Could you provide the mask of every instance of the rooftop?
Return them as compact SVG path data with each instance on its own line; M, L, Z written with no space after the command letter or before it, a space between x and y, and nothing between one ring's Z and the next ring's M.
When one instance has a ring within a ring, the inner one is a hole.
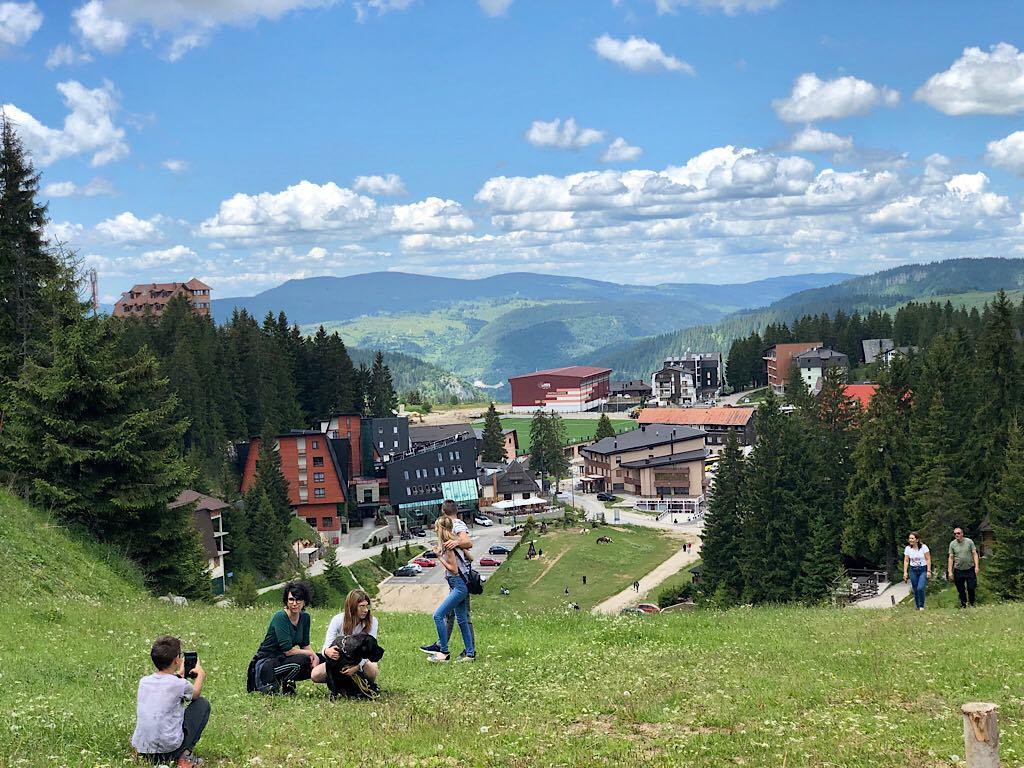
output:
M878 384L851 384L844 387L844 394L849 398L858 400L862 408L867 409L873 396L878 388Z
M569 366L565 367L542 370L510 377L508 381L541 375L556 376L572 376L586 378L601 375L610 375L612 371L610 368L587 366Z
M837 361L848 360L848 357L843 353L824 347L820 347L811 349L794 356L794 360L801 362L808 362L818 360L830 360Z
M705 434L703 430L683 426L660 423L653 423L612 437L608 437L582 450L587 452L605 455L661 445L682 440L687 440L699 437L703 438Z
M644 468L666 466L706 459L709 451L705 448L679 453L671 454L667 456L637 460L622 463L621 466L628 468Z
M645 408L640 411L639 424L699 425L745 426L755 414L757 408L749 407L722 407L696 408Z

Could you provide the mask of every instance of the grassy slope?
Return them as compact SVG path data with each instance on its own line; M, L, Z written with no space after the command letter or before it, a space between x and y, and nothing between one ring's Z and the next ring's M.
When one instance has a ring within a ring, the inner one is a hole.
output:
M473 665L428 666L415 648L433 632L427 616L381 616L383 698L376 702L328 702L325 689L303 684L295 699L265 699L244 694L244 668L265 631L270 609L248 611L197 606L175 609L146 597L94 558L95 550L56 529L37 536L43 517L0 497L0 524L12 597L0 604L0 766L136 766L128 748L137 678L149 672L148 649L154 635L172 631L199 652L210 675L205 691L214 714L198 751L219 768L266 766L576 766L833 766L843 768L952 768L963 754L960 703L986 699L1000 704L1003 764L1020 765L1024 747L1019 724L1024 713L1019 629L1024 621L1024 605L992 606L969 611L849 611L766 608L646 617L601 618L573 611L530 614L510 607L474 612L481 658ZM32 562L55 547L69 555L42 571ZM319 638L333 612L313 611L313 634ZM102 601L54 588L55 580L104 597Z
M578 442L592 439L597 428L597 419L575 419L562 417L562 422L565 426L567 439L571 442ZM528 453L530 445L530 425L533 417L502 417L501 422L504 429L512 428L517 430L520 452ZM611 422L614 428L620 432L635 429L637 425L636 421L629 419L618 419L612 418ZM483 421L474 422L475 427L483 427Z
M679 543L652 529L623 526L609 526L596 529L587 534L580 534L579 528L550 530L546 535L533 535L538 547L543 550L543 558L525 560L526 544L521 545L488 580L488 587L484 595L475 599L474 612L501 614L510 610L532 614L538 611L561 610L570 602L578 603L584 611L610 597L655 568L679 548ZM603 533L614 539L611 545L597 545L594 540ZM498 590L502 585L511 591L507 596L499 595ZM582 585L582 575L588 576L587 586ZM570 595L564 595L567 586Z

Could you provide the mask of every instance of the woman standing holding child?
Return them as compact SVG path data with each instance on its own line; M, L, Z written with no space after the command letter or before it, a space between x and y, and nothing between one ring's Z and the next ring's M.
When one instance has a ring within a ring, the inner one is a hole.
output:
M435 611L433 616L438 636L438 651L428 657L429 662L448 662L451 657L448 646L448 635L445 623L445 615L454 610L465 647L465 659L470 661L475 658L475 652L473 635L469 625L468 610L469 591L464 575L468 570L470 554L461 548L450 549L445 547L446 543L457 538L453 531L453 521L448 515L441 515L434 524L438 542L439 561L446 571L445 577L450 590L448 595Z
M914 595L915 605L918 610L924 610L927 581L931 576L931 557L929 548L921 542L919 534L915 531L910 533L908 537L908 544L905 548L904 555L904 568L903 578L904 582L909 582Z
M340 657L340 651L334 645L338 637L365 634L378 638L378 620L372 615L369 595L363 589L357 589L350 592L346 599L343 610L332 619L327 630L321 654L334 661ZM369 682L374 682L379 674L379 663L362 658L359 664L344 668L341 673L351 676L359 674ZM311 675L312 681L316 683L327 683L327 664L323 663L314 668Z

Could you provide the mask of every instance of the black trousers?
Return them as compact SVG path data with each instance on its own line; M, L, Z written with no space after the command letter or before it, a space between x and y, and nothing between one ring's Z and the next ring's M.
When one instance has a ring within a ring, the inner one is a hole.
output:
M309 655L305 654L293 654L267 658L258 660L256 668L256 688L261 692L277 691L282 683L309 680L314 665ZM325 656L318 654L319 662L327 661Z
M954 579L956 588L958 592L961 607L965 607L969 604L974 607L976 596L977 577L973 567L968 569L958 569L954 570Z
M151 754L139 755L144 759L154 763L172 760L176 760L187 751L193 750L200 738L209 720L211 709L209 701L201 696L192 700L185 709L183 719L183 741L179 748L171 753L163 754Z

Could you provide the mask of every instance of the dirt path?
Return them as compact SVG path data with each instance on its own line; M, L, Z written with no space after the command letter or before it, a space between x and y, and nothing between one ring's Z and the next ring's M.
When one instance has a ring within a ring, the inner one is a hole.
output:
M443 584L383 584L378 595L374 601L374 610L385 612L420 613L432 613L449 592L448 585Z
M559 555L555 557L533 581L529 584L529 588L535 586L554 566L561 558L567 550L563 550Z
M640 591L636 592L632 585L595 606L591 611L596 614L617 615L622 609L643 601L649 592L682 569L700 558L700 539L686 551L679 550L660 565L640 579Z

